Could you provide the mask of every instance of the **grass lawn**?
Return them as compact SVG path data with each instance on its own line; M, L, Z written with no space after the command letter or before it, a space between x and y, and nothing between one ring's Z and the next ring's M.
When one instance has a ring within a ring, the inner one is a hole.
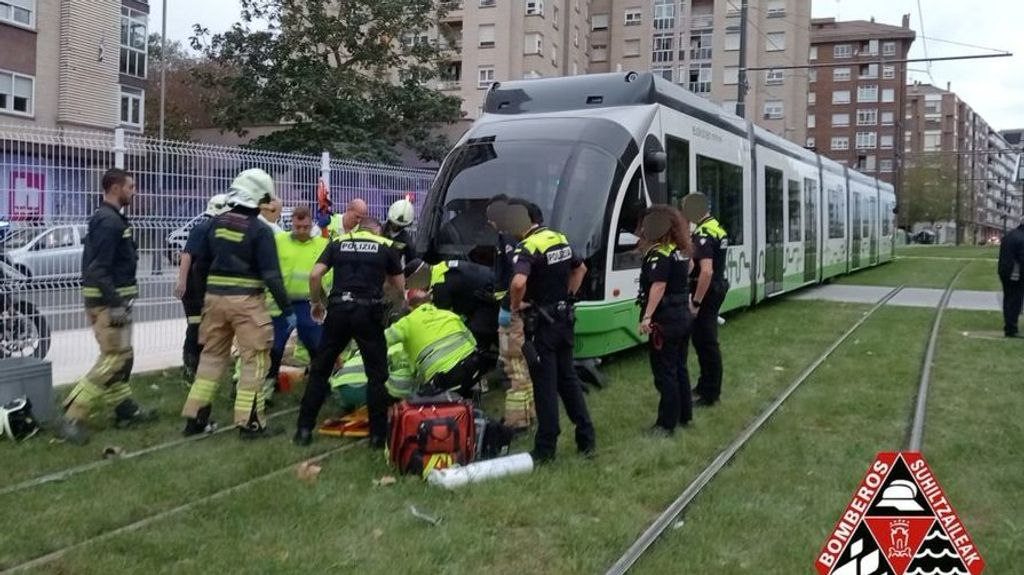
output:
M990 259L980 259L968 263L968 267L957 281L956 289L967 290L996 291L1001 291L1002 287L997 274L997 261Z
M998 259L999 246L969 246L965 245L959 246L943 245L939 246L914 244L905 246L897 246L896 251L897 257L924 257L939 258Z
M879 311L811 377L692 504L680 529L669 531L637 565L636 573L809 573L821 547L877 452L902 449L912 409L924 350L934 310L886 308ZM952 489L948 494L956 501L960 493Z
M721 332L727 368L723 404L698 413L694 425L672 439L650 440L641 433L653 420L656 398L643 352L625 353L604 366L612 385L588 396L598 433L599 455L589 462L575 456L570 425L564 421L559 461L532 474L490 482L449 493L408 477L389 487L374 487L373 480L389 473L380 455L360 446L326 460L320 480L312 485L300 482L290 473L258 484L196 509L77 550L34 572L107 573L156 571L180 573L297 572L336 567L364 574L405 572L592 573L606 569L633 539L790 380L867 309L863 306L784 300L733 316ZM286 436L255 444L242 444L229 432L221 436L110 465L67 480L0 497L5 512L0 543L0 570L231 486L339 445L324 438L305 451L293 447ZM95 457L106 442L138 446L176 437L183 389L159 377L140 385L140 395L168 395L159 405L166 417L156 430L103 434L86 450L51 444L42 436L18 447L0 442L0 458L11 477L24 478ZM411 504L444 519L438 528L412 517L408 509ZM524 439L516 447L525 450L530 444ZM284 417L290 431L293 418Z
M882 286L896 286L902 284L906 287L923 288L945 288L949 280L966 262L954 259L935 260L929 259L898 259L893 262L840 277L833 281L838 284Z

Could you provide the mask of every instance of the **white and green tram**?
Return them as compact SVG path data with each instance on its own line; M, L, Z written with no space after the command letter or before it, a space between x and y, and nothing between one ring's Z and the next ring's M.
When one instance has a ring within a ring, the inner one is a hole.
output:
M495 83L487 95L483 116L466 132L443 163L422 211L418 244L429 260L470 259L484 264L493 261L495 233L486 223L485 206L492 195L503 193L535 202L544 210L546 224L566 234L590 267L577 308L577 358L595 358L640 344L636 298L640 261L635 233L644 210L653 203L678 203L693 190L707 194L713 212L730 234L726 274L731 286L723 310L741 308L833 277L892 260L895 196L891 185L859 173L772 134L651 73L632 72Z

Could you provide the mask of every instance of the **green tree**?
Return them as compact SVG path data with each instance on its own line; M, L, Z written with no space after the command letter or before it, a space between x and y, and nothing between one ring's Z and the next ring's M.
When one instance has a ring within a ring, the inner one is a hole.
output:
M392 162L397 160L396 144L404 144L426 160L442 159L449 142L435 129L460 117L460 100L427 87L437 76L447 56L441 42L409 42L406 35L418 31L439 30L443 38L450 34L438 24L442 14L431 0L241 0L241 20L225 33L214 35L197 25L193 45L218 67L197 76L203 84L214 89L210 108L215 126L244 135L246 126L281 122L283 129L252 141L254 147L283 151L313 153L325 150L340 158Z
M905 225L909 226L919 222L931 223L955 219L955 206L956 170L939 159L928 158L917 161L906 169L904 178L902 207Z
M167 83L165 110L165 135L166 139L189 140L193 129L212 126L212 119L204 103L213 97L206 92L216 88L205 88L196 83L194 76L200 73L212 74L215 68L212 63L188 53L179 40L167 43L166 63L160 34L149 35L148 44L150 68L145 101L145 132L151 136L159 136L161 66L167 65L166 75Z

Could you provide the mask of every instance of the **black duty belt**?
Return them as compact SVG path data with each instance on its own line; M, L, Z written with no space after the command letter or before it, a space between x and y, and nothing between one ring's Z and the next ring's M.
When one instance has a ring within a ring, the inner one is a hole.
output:
M337 294L329 296L328 300L330 304L334 304L353 303L359 305L370 306L383 304L384 302L383 298L370 298L360 297L347 292L341 294Z

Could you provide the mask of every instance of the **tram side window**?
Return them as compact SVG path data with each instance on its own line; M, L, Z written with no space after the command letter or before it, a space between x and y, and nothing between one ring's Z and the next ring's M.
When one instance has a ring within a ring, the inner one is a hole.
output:
M802 204L802 196L800 183L795 180L788 180L788 187L789 228L788 236L788 240L792 242L797 242L802 240Z
M816 180L809 178L804 178L804 188L806 192L805 211L805 241L815 242L817 239L817 184Z
M888 201L882 201L882 207L883 211L881 215L882 219L882 231L881 235L884 237L890 236L892 232L891 226L892 220L892 203Z
M843 188L829 188L828 193L829 229L829 239L835 239L843 238L845 235L845 197Z
M696 160L697 166L697 190L708 197L712 213L727 231L730 246L742 245L744 241L743 200L743 171L742 167L698 155Z
M666 140L666 150L668 166L667 171L668 191L670 203L678 207L683 197L689 193L689 142L669 136Z
M642 255L638 249L639 237L636 235L644 213L648 207L641 182L641 177L639 169L632 178L623 198L618 220L614 229L615 233L615 247L612 262L612 270L619 270L637 269L641 267Z

